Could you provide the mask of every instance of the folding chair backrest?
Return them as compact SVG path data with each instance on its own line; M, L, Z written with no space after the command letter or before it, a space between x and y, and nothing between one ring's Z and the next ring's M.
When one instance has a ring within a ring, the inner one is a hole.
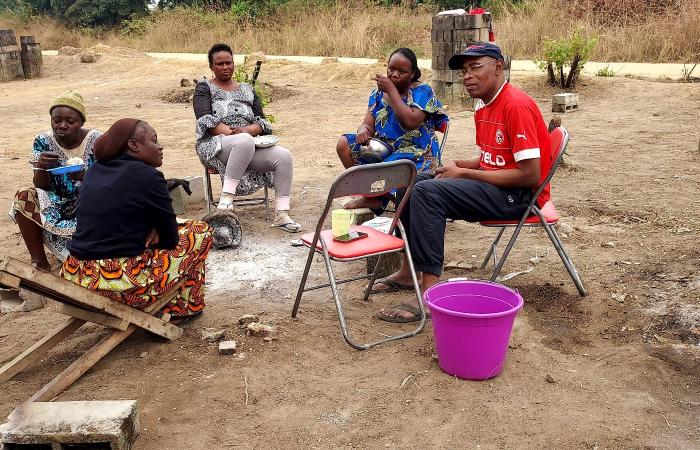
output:
M324 210L319 220L317 229L319 232L332 206L332 202L335 198L352 195L360 195L374 197L389 193L396 189L406 189L406 193L397 207L395 219L390 230L393 231L396 221L409 198L416 178L416 168L414 162L407 160L396 161L356 166L350 168L341 173L331 186Z
M536 200L540 194L550 182L562 160L569 140L569 134L565 128L561 127L556 127L550 134L550 139L552 155L552 163L549 172L546 177L535 192L532 200Z

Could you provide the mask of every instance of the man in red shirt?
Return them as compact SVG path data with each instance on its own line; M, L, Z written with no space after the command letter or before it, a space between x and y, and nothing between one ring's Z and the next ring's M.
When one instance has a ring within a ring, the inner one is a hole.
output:
M471 97L478 100L475 106L476 141L481 156L471 159L450 161L435 171L434 175L419 174L411 199L402 213L401 220L405 227L416 270L421 278L421 288L423 292L438 281L443 269L445 224L447 218L475 222L486 220L516 220L522 216L542 180L546 177L552 162L549 134L542 116L535 102L526 94L506 81L504 77L504 60L500 48L490 43L476 43L449 60L450 69L462 71L464 86ZM399 271L376 283L372 292L412 290L411 277L406 258ZM380 311L377 318L392 322L407 322L419 320L419 311L416 304L403 303ZM548 185L536 201L541 207L549 198L550 191Z

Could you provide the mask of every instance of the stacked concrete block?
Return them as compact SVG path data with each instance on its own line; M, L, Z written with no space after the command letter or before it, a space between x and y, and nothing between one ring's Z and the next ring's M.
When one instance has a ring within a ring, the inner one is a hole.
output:
M41 50L39 43L36 43L33 36L20 36L21 52L21 60L25 78L28 79L37 78L41 76L43 68L43 62Z
M557 112L564 113L576 111L578 108L578 94L572 93L553 94L552 101L552 111Z
M22 64L20 48L17 44L15 33L11 30L0 30L0 82L7 82L18 79L24 79L24 73Z
M140 430L140 425L137 402L132 400L124 401L79 401L57 402L29 402L18 405L9 416L7 423L0 425L0 450L9 450L17 448L45 448L53 450L76 447L93 449L130 450Z
M449 59L455 54L461 53L468 47L476 42L488 42L492 16L487 14L466 15L437 15L433 17L431 34L432 56L432 75L431 84L436 94L441 101L449 105L472 108L474 103L465 90L458 71L451 70L448 65ZM509 77L510 58L506 58L506 77Z

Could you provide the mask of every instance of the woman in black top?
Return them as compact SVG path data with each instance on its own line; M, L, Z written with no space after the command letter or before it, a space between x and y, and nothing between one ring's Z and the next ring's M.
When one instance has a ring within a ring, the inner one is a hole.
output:
M142 309L155 302L157 298L184 278L177 296L163 311L176 316L189 316L200 313L204 306L205 259L211 247L212 240L209 225L200 221L188 221L178 226L164 176L156 168L162 165L163 151L154 129L148 123L135 119L120 119L96 142L94 151L97 161L86 173L78 200L77 213L78 226L68 246L71 255L64 264L62 272L63 277L112 299Z

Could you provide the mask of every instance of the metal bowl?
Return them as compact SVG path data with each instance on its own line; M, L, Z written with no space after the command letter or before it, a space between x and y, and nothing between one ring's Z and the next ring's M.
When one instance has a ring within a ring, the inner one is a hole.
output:
M376 163L381 162L387 157L391 154L392 150L390 146L378 139L374 138L370 138L369 142L367 144L360 147L360 155L364 160L372 163Z

